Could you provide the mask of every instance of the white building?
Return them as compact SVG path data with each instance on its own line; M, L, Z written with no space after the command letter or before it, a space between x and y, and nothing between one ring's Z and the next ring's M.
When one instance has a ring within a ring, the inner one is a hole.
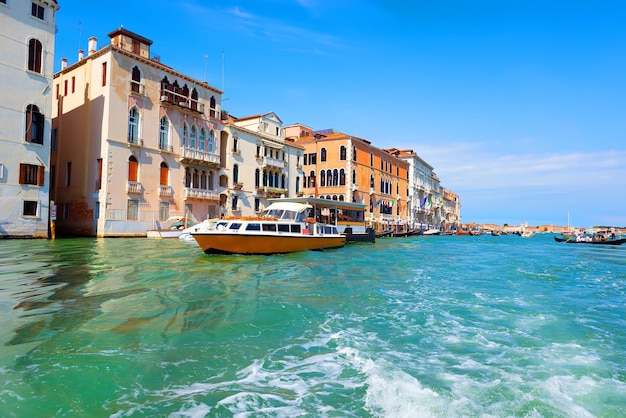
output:
M54 53L56 12L59 8L56 1L0 0L0 89L2 93L0 97L0 237L41 238L48 236L49 213L49 183L51 136L52 84Z
M228 191L222 195L222 214L228 216L257 216L269 203L269 199L282 197L294 197L299 193L303 174L302 167L303 147L285 138L281 120L274 112L239 118L230 117L223 130L227 139L225 164L222 170L223 177L220 183L228 182Z

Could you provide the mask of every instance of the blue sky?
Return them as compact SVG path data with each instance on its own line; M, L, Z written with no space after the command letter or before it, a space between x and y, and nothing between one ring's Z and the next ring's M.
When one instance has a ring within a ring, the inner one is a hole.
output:
M55 70L59 70L61 56L75 63L79 47L87 51L87 38L97 36L99 48L109 42L107 34L121 25L153 41L152 53L159 55L163 63L224 90L223 108L236 117L273 111L287 124L298 122L317 130L328 128L367 139L380 148L412 149L433 166L443 185L461 196L463 222L510 224L567 224L568 212L573 226L611 225L626 226L626 23L626 2L595 0L439 0L411 1L352 0L178 1L106 1L104 5L74 0L58 0Z

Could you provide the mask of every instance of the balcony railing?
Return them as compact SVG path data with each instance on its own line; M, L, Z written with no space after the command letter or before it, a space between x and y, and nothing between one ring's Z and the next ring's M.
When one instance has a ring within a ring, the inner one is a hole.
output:
M142 189L142 186L140 182L132 181L128 181L127 184L127 193L132 194L137 194L141 193Z
M204 104L198 101L174 91L166 89L161 89L160 94L160 100L162 103L166 103L178 106L187 109L200 113L204 113Z
M144 85L137 81L131 80L130 83L130 92L138 95L143 96L145 95L145 85Z
M286 161L273 158L265 156L264 158L263 156L263 166L266 167L282 168L286 167L287 163Z
M182 147L180 156L181 160L200 162L219 165L220 161L220 157L219 154L211 152L198 150L193 148L186 147Z
M173 195L173 190L171 186L164 185L160 185L159 188L159 196L164 197L172 197Z
M138 138L134 136L128 136L128 144L129 146L142 147L143 145L143 140Z
M184 192L184 200L191 198L205 200L219 200L219 195L217 191L202 189L185 187Z

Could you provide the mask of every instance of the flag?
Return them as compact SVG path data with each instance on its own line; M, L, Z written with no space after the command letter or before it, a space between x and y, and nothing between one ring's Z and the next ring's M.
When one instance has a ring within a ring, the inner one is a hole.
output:
M391 207L393 207L395 203L395 200L392 200L390 206Z
M429 196L428 201L428 207L431 208L433 203L432 200L432 196Z
M375 207L380 205L382 201L380 198L375 204L374 207L375 205Z
M421 201L420 206L422 208L426 205L427 199L427 197L423 197L425 198Z

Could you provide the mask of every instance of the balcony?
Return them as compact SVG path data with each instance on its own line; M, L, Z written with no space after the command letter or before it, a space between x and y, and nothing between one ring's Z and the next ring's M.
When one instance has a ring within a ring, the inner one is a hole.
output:
M171 186L161 185L159 187L159 196L162 197L172 197L173 195L173 190Z
M145 94L145 85L144 85L139 82L132 80L130 82L130 93L136 95L140 96L144 96Z
M207 200L218 201L219 199L219 195L217 191L202 189L193 188L185 187L183 195L184 200L191 199Z
M132 181L128 181L127 184L127 193L130 194L140 194L142 191L142 186L140 182Z
M200 113L204 113L204 104L198 101L174 91L166 89L161 89L160 94L160 102L176 106L185 109Z
M180 161L190 163L192 162L207 165L219 165L220 161L220 157L219 154L206 151L203 151L188 147L182 147L180 155Z
M138 138L134 136L128 136L128 146L131 147L136 147L138 148L143 147L144 143L143 140Z
M263 167L281 168L285 168L287 166L287 162L283 160L276 159L268 157L264 156L266 157L263 157Z

